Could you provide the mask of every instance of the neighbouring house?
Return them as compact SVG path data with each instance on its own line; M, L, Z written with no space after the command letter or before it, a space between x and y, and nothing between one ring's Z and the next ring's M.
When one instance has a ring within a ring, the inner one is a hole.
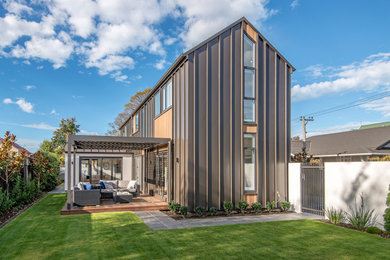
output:
M79 181L95 183L102 179L127 180L136 180L140 186L142 193L157 196L167 201L174 200L193 209L197 206L222 208L223 201L232 201L237 207L239 200L266 202L278 199L287 200L287 176L290 151L290 103L291 75L295 69L250 23L246 18L242 18L188 51L180 55L157 83L142 103L123 124L120 128L121 136L88 136L76 135L68 137L66 167L66 186L68 190L68 203L73 203L71 190Z
M307 138L306 145L306 151L308 156L312 156L315 158L319 158L324 162L340 162L363 161L367 161L373 157L381 157L390 155L390 126L381 126L384 124L376 124L363 126L360 129L337 133L314 136ZM294 140L291 143L292 148L290 153L295 154L302 152L303 141L299 140Z
M25 148L21 146L15 142L13 145L13 147L11 149L12 152L16 152L19 156L21 154L23 150L25 150L27 155L31 155L31 152L30 152ZM3 138L0 138L0 144L3 140Z

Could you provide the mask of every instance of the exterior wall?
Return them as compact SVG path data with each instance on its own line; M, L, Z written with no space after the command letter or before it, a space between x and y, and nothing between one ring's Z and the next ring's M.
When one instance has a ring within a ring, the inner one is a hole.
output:
M222 201L232 201L236 206L241 199L254 200L253 195L262 203L276 199L278 192L282 200L287 200L287 167L289 155L290 125L290 76L293 70L287 64L263 38L252 29L248 34L256 39L256 124L243 125L243 63L242 46L244 30L248 26L244 22L227 29L187 54L188 59L173 75L173 116L174 164L174 200L192 209L197 206L222 208ZM243 180L243 132L257 133L256 162L256 192L249 197L244 193Z
M291 209L298 213L301 213L301 179L300 175L301 171L301 163L289 163L288 168L289 166L289 173L288 180L289 188L288 190L289 194L288 198L290 203L291 203Z
M155 124L153 137L164 138L172 138L172 109L169 109L162 114L157 117L159 118L154 119L154 126Z
M325 208L330 208L341 209L350 213L350 207L355 207L355 200L359 205L360 201L360 196L363 192L366 206L374 210L377 215L377 224L379 228L383 229L383 215L386 208L386 199L390 182L390 162L332 162L324 164L325 168ZM301 212L300 176L300 163L289 163L289 200L292 204L294 211Z

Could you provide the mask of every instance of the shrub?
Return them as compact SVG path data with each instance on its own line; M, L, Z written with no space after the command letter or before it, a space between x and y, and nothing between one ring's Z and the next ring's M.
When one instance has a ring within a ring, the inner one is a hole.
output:
M269 213L272 209L276 208L275 207L275 203L276 205L275 201L271 201L273 202L267 202L266 204L266 208Z
M202 206L197 206L195 209L195 213L199 216L203 216L205 212L205 208Z
M4 192L0 186L0 215L7 211L8 210L12 207L12 201L7 197L6 192L5 190Z
M362 229L367 227L370 226L374 226L376 222L376 218L377 216L378 215L374 214L374 209L370 209L366 207L364 203L364 199L363 195L360 195L361 201L360 206L357 205L356 200L355 202L355 206L354 208L350 207L351 213L347 215L348 222L354 227L358 229Z
M328 208L324 210L324 213L327 218L328 218L331 223L336 224L343 222L344 218L345 220L345 215L344 211L340 209L341 210L336 210L336 209L332 207L333 208Z
M29 199L27 194L25 192L25 184L21 177L18 177L12 189L10 194L10 198L12 201L13 206L17 206L25 204Z
M170 202L168 202L168 208L170 211L176 213L174 212L179 212L181 207L181 206L178 202L177 204L174 200Z
M240 210L240 212L244 214L249 206L249 204L245 201L240 200L238 204L238 206Z
M288 211L291 207L291 203L287 201L283 201L285 202L280 202L282 212L283 211Z
M224 211L229 214L232 212L233 208L233 203L228 201L224 201L223 204Z
M180 209L180 214L184 216L187 216L188 211L188 207L186 206L181 206Z
M387 196L386 205L388 206L386 210L385 209L384 220L384 227L387 233L390 234L390 184L389 186L389 192Z
M262 208L262 206L260 202L254 202L251 207L252 207L252 209L256 212L260 211Z
M370 227L368 227L364 230L368 233L373 234L382 234L382 230L376 227L372 226Z
M217 212L217 209L214 207L210 207L209 210L209 212L211 216L215 216Z

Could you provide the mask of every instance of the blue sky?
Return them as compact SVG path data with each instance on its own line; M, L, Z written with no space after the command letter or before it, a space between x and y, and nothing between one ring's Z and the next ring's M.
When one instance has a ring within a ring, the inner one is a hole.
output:
M297 69L292 78L292 135L301 135L301 125L296 117L350 102L390 90L390 5L390 1L345 1L287 0L278 1L250 0L231 1L227 0L205 1L166 0L162 1L104 1L80 0L16 1L1 1L0 13L0 134L9 130L17 136L19 143L34 152L42 140L49 139L62 118L75 116L84 134L104 134L116 115L123 110L123 106L135 92L153 86L179 54L242 16L246 16L262 33ZM390 120L390 97L385 97L374 101L317 117L308 126L308 135L334 132L357 128L362 124Z

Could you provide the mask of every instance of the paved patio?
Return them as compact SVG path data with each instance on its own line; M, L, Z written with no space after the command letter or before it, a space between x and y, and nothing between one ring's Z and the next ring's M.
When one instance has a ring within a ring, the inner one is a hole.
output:
M280 221L297 220L304 219L321 219L324 217L315 215L298 213L284 214L261 215L253 216L245 216L223 217L202 218L196 219L176 220L159 211L144 211L140 212L134 212L138 217L153 230L160 230L175 229L193 227L215 226L220 225L240 224L253 223L263 222Z

